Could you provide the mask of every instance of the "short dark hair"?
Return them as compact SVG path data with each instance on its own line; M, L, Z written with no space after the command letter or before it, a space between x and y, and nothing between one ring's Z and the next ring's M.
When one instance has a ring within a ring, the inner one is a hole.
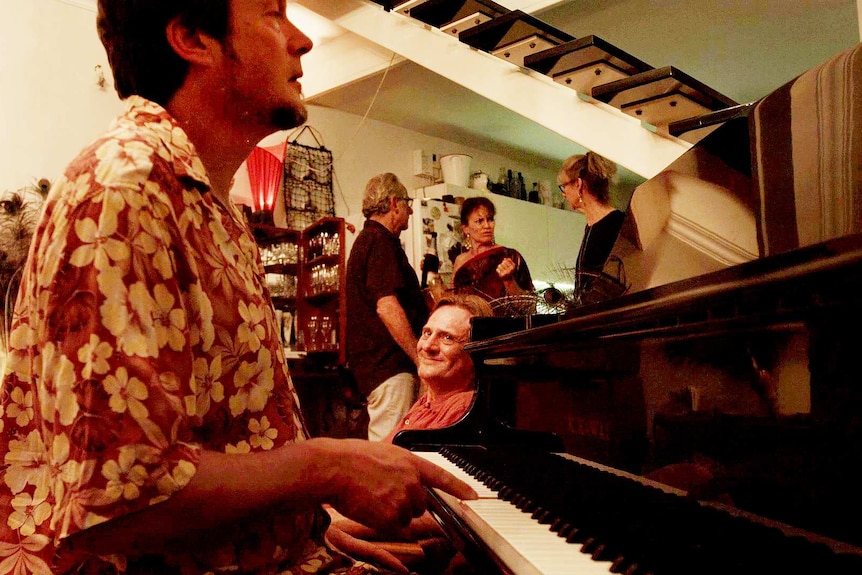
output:
M122 100L135 94L165 106L184 81L188 72L188 63L177 55L167 40L166 29L169 23L176 18L180 18L183 24L191 29L200 30L220 41L225 39L229 33L230 11L230 0L98 0L97 29L111 67L117 92Z
M482 196L473 196L465 199L460 208L460 220L462 225L467 225L469 221L469 216L474 212L481 207L486 207L492 220L494 218L496 211L495 207L492 201L486 197Z

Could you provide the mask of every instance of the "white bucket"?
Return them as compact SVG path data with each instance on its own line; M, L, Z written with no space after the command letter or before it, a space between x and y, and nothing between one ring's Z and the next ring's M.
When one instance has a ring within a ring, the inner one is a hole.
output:
M440 161L444 183L467 188L470 182L471 166L472 157L464 154L452 154L441 156Z

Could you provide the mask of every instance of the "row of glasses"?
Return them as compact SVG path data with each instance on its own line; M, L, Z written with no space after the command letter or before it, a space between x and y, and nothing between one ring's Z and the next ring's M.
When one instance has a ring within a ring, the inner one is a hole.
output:
M266 282L272 297L281 297L292 298L297 296L297 279L295 275L272 273L266 273Z
M307 351L321 351L334 350L338 348L337 319L329 315L310 315L308 322L308 337L305 343Z
M314 295L326 292L335 291L339 290L339 267L335 265L317 264L311 267L309 290L308 295Z
M260 254L263 265L294 264L298 263L298 245L294 242L286 241L278 243L262 246L260 249Z
M325 231L314 236L309 239L308 254L307 256L309 260L322 256L337 255L341 250L339 232L332 232Z

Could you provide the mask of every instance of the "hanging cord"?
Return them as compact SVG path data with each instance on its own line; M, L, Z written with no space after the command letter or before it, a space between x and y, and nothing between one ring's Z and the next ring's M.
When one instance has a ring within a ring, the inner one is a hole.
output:
M389 62L382 76L370 103L361 119L340 155L332 160L330 164L323 167L331 170L331 175L333 179L333 187L337 188L339 196L345 206L349 206L340 183L336 175L334 168L334 164L340 160L351 148L357 136L370 114L374 106L384 84L387 76L392 67L397 54L393 52ZM307 129L320 147L324 147L321 142L323 138L320 132L309 125L305 125L296 129L288 135L285 141L285 162L289 158L287 150L291 142L295 142ZM307 167L313 171L322 171L322 168Z
M397 54L393 52L389 62L381 78L374 95L358 125L341 154L335 161L340 160L343 155L349 150L360 130L363 126L369 115L376 101L383 86L387 76L392 67Z

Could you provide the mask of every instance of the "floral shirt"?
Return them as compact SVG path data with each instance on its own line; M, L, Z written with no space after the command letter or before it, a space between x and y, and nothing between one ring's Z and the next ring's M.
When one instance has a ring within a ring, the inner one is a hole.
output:
M130 98L128 110L116 120L108 133L81 153L49 193L24 273L9 339L8 361L0 406L0 574L117 573L141 571L142 557L89 557L62 545L65 538L82 530L163 501L184 488L196 472L202 450L238 453L268 450L305 439L304 426L274 322L274 315L255 241L235 207L224 208L212 197L204 167L185 133L162 107L140 98ZM272 509L238 525L219 525L211 532L195 538L176 555L159 556L156 573L311 573L334 569L338 561L322 544L326 521L320 509L297 514Z

